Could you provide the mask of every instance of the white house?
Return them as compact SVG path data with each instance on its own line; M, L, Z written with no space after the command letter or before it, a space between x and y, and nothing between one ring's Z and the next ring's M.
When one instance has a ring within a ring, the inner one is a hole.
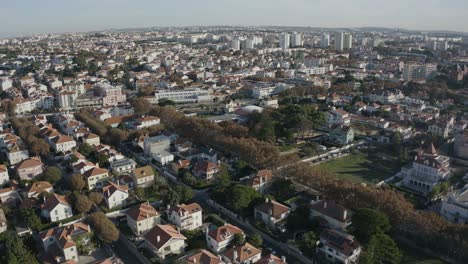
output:
M133 159L125 158L123 159L115 160L110 163L110 166L114 175L117 175L128 174L133 171L136 167L136 163Z
M169 225L157 225L144 235L145 240L143 246L152 253L162 259L169 255L175 255L183 253L186 246L185 240L188 239L180 233L180 232Z
M7 229L7 220L4 213L3 209L0 208L0 233L2 233L6 231Z
M264 222L268 226L272 228L276 228L278 224L284 223L284 220L289 216L290 212L290 208L273 200L266 198L265 202L258 205L254 207L254 213L255 219Z
M346 126L350 125L351 119L350 114L347 112L343 110L339 109L333 109L326 112L325 113L326 123L328 127L331 127L335 125L346 125Z
M107 205L109 209L116 207L125 205L128 197L129 196L128 187L123 185L118 185L111 182L109 182L109 185L103 187L102 190L103 195Z
M28 159L29 157L29 153L25 145L23 144L15 144L8 148L7 157L11 165L15 165L24 160Z
M56 137L55 137L50 140L50 143L53 149L57 152L66 152L70 151L77 146L76 141L72 138L68 136L64 135L60 135Z
M196 203L186 205L186 204L177 205L169 210L169 221L178 227L183 230L193 230L198 228L202 226L202 209L200 205Z
M237 246L233 248L228 249L227 251L222 254L222 258L228 263L239 264L248 264L255 263L261 259L261 256L262 250L255 247L248 243L245 243L245 244Z
M351 223L351 215L347 209L333 201L327 200L322 200L310 205L310 217L312 218L319 217L324 219L328 223L328 227L334 229L344 231Z
M57 263L64 263L68 261L75 261L72 263L78 263L79 259L78 253L77 242L84 243L82 244L90 243L90 238L84 235L91 233L91 231L89 226L81 222L77 222L69 225L53 228L43 231L39 235L45 252L52 256Z
M160 118L152 116L147 116L139 119L135 126L138 129L142 129L148 127L161 124L160 123Z
M30 198L34 197L36 198L42 193L52 193L54 189L53 190L53 186L48 182L44 181L39 181L32 183L30 187L28 188L27 193L27 197Z
M230 244L233 241L236 234L240 234L244 235L244 231L237 227L230 224L226 224L221 226L214 230L206 231L206 238L207 246L209 250L215 253L219 253L225 250Z
M145 233L150 230L156 225L161 223L160 215L158 211L148 203L143 203L133 207L129 209L126 213L127 224L134 233L139 236Z
M34 157L21 161L16 167L16 172L20 179L25 180L30 180L44 172L43 171L43 164L39 158Z
M93 167L93 168L86 171L83 175L87 183L87 186L89 190L94 190L92 189L100 188L107 182L109 177L108 172L107 170L97 167Z
M134 182L136 186L141 187L147 187L151 185L154 181L154 173L153 168L149 165L143 167L137 168L133 170L131 175Z
M2 186L9 182L9 176L7 167L5 165L1 164L0 167L0 186Z
M440 212L442 216L443 216L448 220L455 223L468 224L468 184L461 189L457 191L442 199L442 203Z
M61 220L69 218L73 216L72 208L68 200L65 196L57 195L59 194L52 193L52 195L48 196L42 208L41 212L44 217L50 219L51 222L61 221Z
M323 255L326 259L332 263L337 263L350 264L356 262L361 252L361 248L358 242L350 235L333 230L325 229L320 235L320 239L316 249L318 253Z
M171 141L169 137L162 135L153 137L145 138L144 143L144 152L147 157L153 158L157 161L163 165L166 165L174 160L174 155L170 153L170 147Z

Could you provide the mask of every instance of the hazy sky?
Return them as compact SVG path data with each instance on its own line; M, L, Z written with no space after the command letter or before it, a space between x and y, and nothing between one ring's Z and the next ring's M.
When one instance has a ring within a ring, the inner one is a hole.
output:
M411 29L440 29L464 31L468 32L468 0L232 0L86 0L0 0L0 36L15 36L34 33L88 31L115 28L122 28L156 26L217 25L261 25L331 27L351 27L370 26L397 27Z

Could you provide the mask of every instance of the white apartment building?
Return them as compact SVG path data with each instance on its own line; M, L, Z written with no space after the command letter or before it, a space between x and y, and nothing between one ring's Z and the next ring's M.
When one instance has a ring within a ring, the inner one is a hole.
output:
M161 99L168 99L173 101L177 103L190 103L205 102L209 102L213 100L213 96L211 95L209 91L198 88L193 89L179 90L172 90L156 91L155 96L157 102Z

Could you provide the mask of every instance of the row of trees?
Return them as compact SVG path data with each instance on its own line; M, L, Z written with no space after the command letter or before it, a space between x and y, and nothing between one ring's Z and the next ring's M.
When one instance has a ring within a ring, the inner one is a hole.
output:
M355 184L347 180L339 178L332 173L316 170L308 164L300 163L277 172L279 176L288 177L311 187L327 195L328 198L336 201L353 210L358 210L362 208L372 208L385 213L388 217L392 226L392 230L395 237L404 237L413 241L416 245L424 248L428 248L435 252L451 257L460 261L468 261L468 226L449 223L438 215L432 212L424 211L416 211L413 205L405 199L402 194L390 188L385 188L367 187L359 184Z
M34 155L46 155L50 153L50 147L48 143L42 137L39 129L33 122L28 119L24 118L15 118L11 120L11 122L13 127L18 136L23 139L27 146L30 152Z

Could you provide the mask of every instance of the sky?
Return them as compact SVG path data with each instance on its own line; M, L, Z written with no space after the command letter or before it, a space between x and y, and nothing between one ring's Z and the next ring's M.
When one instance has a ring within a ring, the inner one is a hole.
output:
M468 0L72 0L0 0L0 37L19 36L44 33L79 32L122 28L172 26L245 25L250 26L260 25L330 27L383 27L428 30L451 30L468 32Z

